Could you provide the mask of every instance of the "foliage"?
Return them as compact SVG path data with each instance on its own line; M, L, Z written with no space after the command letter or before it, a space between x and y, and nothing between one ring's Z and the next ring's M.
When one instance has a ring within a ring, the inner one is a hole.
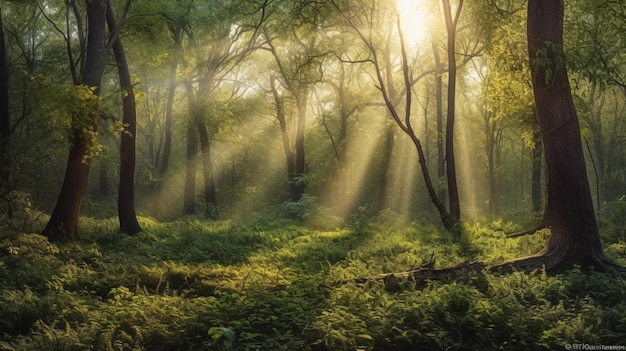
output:
M0 330L0 350L353 350L394 349L398 350L464 348L487 350L559 349L566 343L599 342L618 345L626 342L624 311L626 283L609 275L575 270L559 276L548 276L542 271L504 275L477 273L458 276L452 280L428 281L416 287L413 281L403 280L399 291L390 293L380 281L367 279L383 272L400 272L433 260L438 268L469 260L496 262L537 251L545 239L544 234L504 240L502 232L513 228L511 223L500 221L465 227L466 244L455 242L439 226L425 222L407 222L388 213L376 221L362 220L343 229L315 229L287 220L201 222L191 217L172 222L159 222L141 216L142 233L131 237L117 233L116 219L82 219L83 242L54 245L37 234L2 234L0 249ZM612 244L606 252L615 260L626 260L624 244Z

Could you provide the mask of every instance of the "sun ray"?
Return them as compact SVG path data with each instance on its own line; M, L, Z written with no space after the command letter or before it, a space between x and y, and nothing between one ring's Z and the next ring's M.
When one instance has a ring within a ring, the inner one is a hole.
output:
M425 40L428 34L429 12L423 0L396 0L396 8L398 12L402 29L407 46L411 48L419 47Z

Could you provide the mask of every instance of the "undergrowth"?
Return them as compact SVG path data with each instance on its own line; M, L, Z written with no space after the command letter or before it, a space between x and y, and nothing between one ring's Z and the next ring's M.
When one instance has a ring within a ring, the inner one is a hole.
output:
M626 345L626 283L622 279L578 269L553 277L542 272L501 274L472 273L441 281L428 281L416 287L413 281L402 280L400 290L389 292L381 281L370 279L380 273L405 271L434 260L436 268L470 261L492 263L538 252L550 234L546 230L525 238L503 239L503 233L516 229L511 223L500 221L465 226L462 237L457 241L435 224L409 223L387 215L376 222L355 216L346 226L304 225L292 220L278 219L244 223L230 221L208 222L189 217L167 223L140 217L143 232L133 236L118 234L116 219L81 219L82 241L56 245L29 230L5 229L0 239L0 350L396 350L560 350L566 344ZM605 254L617 263L626 264L626 245L613 231L605 239Z

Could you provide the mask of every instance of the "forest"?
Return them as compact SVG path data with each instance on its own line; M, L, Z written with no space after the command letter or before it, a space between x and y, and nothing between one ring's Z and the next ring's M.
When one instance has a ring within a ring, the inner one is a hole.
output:
M626 350L626 9L621 0L0 0L0 351L312 350Z

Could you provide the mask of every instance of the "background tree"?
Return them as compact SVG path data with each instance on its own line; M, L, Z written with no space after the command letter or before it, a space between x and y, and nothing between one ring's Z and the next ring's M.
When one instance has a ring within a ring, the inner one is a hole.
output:
M129 234L135 234L142 231L137 219L135 207L135 174L136 152L137 122L137 115L135 97L133 85L125 51L121 41L119 31L120 31L113 12L112 6L109 1L107 8L106 19L111 34L112 48L118 71L120 88L122 96L123 114L122 122L124 128L121 134L120 153L120 172L118 192L118 214L121 232ZM130 6L129 0L126 7Z
M307 164L305 154L305 138L310 97L313 85L321 81L322 77L322 64L326 53L320 51L320 37L318 33L322 20L320 10L316 6L316 2L311 3L291 4L277 10L273 20L267 23L263 28L263 34L266 46L262 47L269 52L274 60L276 74L270 78L277 109L277 115L281 128L286 160L291 202L297 202L304 196L307 185L306 175L307 171ZM282 92L288 92L293 100L297 113L292 117L286 114ZM293 121L293 128L290 124L289 120ZM277 98L283 100L278 103Z
M403 110L398 109L395 102L391 98L393 93L390 89L387 76L391 71L385 69L377 43L372 40L376 26L369 18L375 19L379 17L386 18L381 12L375 12L375 16L368 15L369 9L377 9L374 4L363 3L359 9L366 12L355 12L351 6L342 2L333 2L336 9L340 12L348 27L354 30L370 55L370 60L374 67L375 81L385 103L394 120L404 133L409 136L417 150L419 158L419 162L430 199L436 208L443 224L446 229L453 230L458 222L458 218L453 217L439 198L436 190L433 184L422 144L416 133L411 121L411 110L413 94L413 85L431 71L423 72L415 77L413 77L408 65L408 59L400 22L396 11L394 19L396 26L396 34L399 41L402 78L403 89L399 94L404 96L404 103Z
M447 33L448 82L447 103L447 110L445 142L445 152L447 183L449 213L455 222L460 221L461 213L457 181L454 146L454 136L456 95L456 74L457 70L456 55L456 38L457 26L463 6L463 0L460 0L453 14L449 0L442 0Z

